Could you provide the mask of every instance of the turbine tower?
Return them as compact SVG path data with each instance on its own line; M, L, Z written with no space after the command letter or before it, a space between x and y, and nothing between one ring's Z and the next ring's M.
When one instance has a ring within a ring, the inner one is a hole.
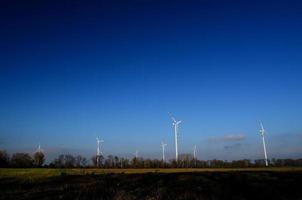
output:
M266 149L265 138L264 139L265 132L262 122L260 122L261 129L260 130L260 135L262 138L263 147L264 151L265 163L266 166L268 166L268 162Z
M197 150L196 145L194 145L193 150L193 156L194 160L197 158L196 153L197 155Z
M102 153L100 149L100 143L103 143L105 141L101 139L98 138L100 137L96 137L97 145L97 153L96 158L97 166L99 166L100 162L100 157Z
M166 145L163 141L161 144L162 152L162 161L165 161L165 148L167 145L167 143Z
M178 135L179 137L178 132L178 127L181 122L182 121L176 121L176 120L171 114L170 112L169 114L173 122L174 129L175 143L175 158L177 162L178 160Z
M137 149L135 152L135 157L137 160L138 156L139 151Z

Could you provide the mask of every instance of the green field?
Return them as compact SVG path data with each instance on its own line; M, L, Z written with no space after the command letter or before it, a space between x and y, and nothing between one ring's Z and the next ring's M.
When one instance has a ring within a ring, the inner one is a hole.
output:
M0 199L62 199L130 199L174 199L172 200L183 199L272 199L302 199L302 193L300 187L302 180L302 168L231 168L175 169L96 169L92 168L78 169L66 169L31 168L27 169L0 169L0 184L1 192Z
M61 176L62 174L67 175L89 175L93 174L96 175L110 173L138 174L147 173L184 173L201 172L199 173L206 172L298 172L302 172L302 167L285 167L281 168L167 168L145 169L111 169L89 168L55 169L51 168L0 168L0 178L6 177L25 178L43 178Z

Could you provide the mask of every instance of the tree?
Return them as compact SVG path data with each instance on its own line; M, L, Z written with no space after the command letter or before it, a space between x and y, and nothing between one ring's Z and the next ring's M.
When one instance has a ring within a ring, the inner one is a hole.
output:
M88 163L87 159L84 157L83 158L81 161L81 165L82 167L86 167Z
M71 167L75 167L76 161L76 160L72 155L68 154L66 155L65 156L65 165L63 166L70 168Z
M36 152L33 157L34 165L38 167L41 167L45 161L45 157L43 153L41 152Z
M99 167L103 166L103 162L104 158L101 154L100 156L93 156L91 159L94 167ZM98 162L97 164L97 157L99 160L99 166L97 166Z
M115 156L114 159L114 166L115 168L119 168L120 166L120 160L118 156Z
M92 156L91 161L92 161L92 165L95 167L97 167L97 156Z
M120 161L120 167L123 168L129 168L130 164L130 163L129 159L125 158L121 158Z
M87 164L87 159L84 157L80 155L78 155L75 159L75 163L76 167L85 167Z
M131 165L132 168L139 168L141 164L141 159L140 159L136 157L135 156L132 160Z
M170 161L172 169L173 168L177 168L178 166L178 162L174 159Z
M106 168L110 168L114 167L114 156L110 155L108 155L106 160L105 161L105 166Z
M66 155L62 154L61 153L58 158L54 159L50 165L52 167L70 167L68 168L75 167L76 165L76 158L73 156L69 154Z
M64 167L65 165L65 157L62 153L60 156L59 154L59 157L55 159L54 160L51 164L55 167Z
M257 167L264 167L265 165L265 160L263 159L258 159L254 161L254 166Z
M29 154L25 153L17 153L13 154L13 155L11 159L11 162L12 166L17 167L32 167L33 165L33 161L31 157L30 158Z
M7 167L9 164L9 157L6 151L4 150L0 150L0 167Z

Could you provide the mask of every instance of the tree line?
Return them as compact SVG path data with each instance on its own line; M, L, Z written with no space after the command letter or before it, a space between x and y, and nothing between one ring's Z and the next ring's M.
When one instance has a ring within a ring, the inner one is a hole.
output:
M45 157L43 153L41 152L36 152L31 156L27 153L14 153L10 158L8 154L5 150L0 150L0 167L42 167L45 162Z
M259 159L253 161L246 159L229 161L225 160L219 160L215 159L211 160L201 160L195 159L189 154L185 155L181 155L178 161L174 160L164 161L157 159L146 159L139 157L135 157L131 159L110 155L105 158L104 156L99 156L99 162L97 162L97 157L93 156L90 160L91 162L85 157L81 155L74 156L70 154L64 154L60 155L48 164L45 164L45 155L41 152L36 152L32 155L25 153L15 153L10 157L5 150L0 150L0 167L20 167L24 168L28 167L39 167L62 168L76 168L89 167L112 168L230 168L264 167L265 163L263 159ZM269 166L274 167L302 167L302 159L271 159L269 162Z

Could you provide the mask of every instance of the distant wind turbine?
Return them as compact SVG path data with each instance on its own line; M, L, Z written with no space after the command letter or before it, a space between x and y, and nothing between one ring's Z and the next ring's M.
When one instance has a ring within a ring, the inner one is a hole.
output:
M135 152L135 157L137 160L138 156L139 151L137 149Z
M40 142L36 151L37 152L42 153L43 151L43 149L41 147Z
M161 144L162 152L162 161L165 161L165 148L167 145L167 143L166 145L163 141Z
M170 112L169 115L171 118L173 122L174 129L175 143L175 158L177 162L178 160L178 135L179 137L178 131L178 127L181 122L182 121L176 121L176 120L172 115Z
M196 145L194 145L193 150L193 158L196 159L197 157L197 149Z
M96 137L97 145L97 154L96 158L97 166L99 166L100 162L100 157L102 153L100 149L100 145L101 147L100 143L103 143L105 141L101 139L98 138L100 137Z
M264 151L265 163L266 166L268 166L268 162L266 149L266 145L264 136L266 131L265 130L263 126L262 122L260 122L261 129L260 130L260 135L262 138L263 147Z

